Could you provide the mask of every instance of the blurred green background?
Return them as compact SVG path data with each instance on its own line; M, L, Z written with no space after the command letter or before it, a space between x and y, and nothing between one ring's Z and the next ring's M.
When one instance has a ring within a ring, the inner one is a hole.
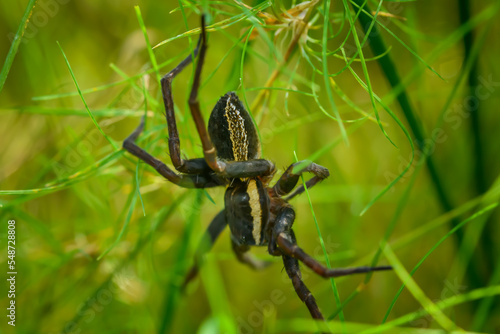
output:
M210 28L200 99L205 121L218 98L234 89L253 114L260 128L264 157L276 163L279 175L296 159L310 158L331 170L331 177L310 190L311 203L305 194L291 201L297 212L294 228L300 246L324 264L326 251L332 267L370 264L378 251L380 264L392 264L397 270L371 276L353 276L335 280L335 285L304 268L304 279L326 317L337 315L330 324L332 332L432 332L441 328L485 332L500 332L500 236L497 205L499 199L500 141L498 136L500 89L498 2L453 1L383 2L377 16L383 27L363 45L363 26L350 27L356 13L351 3L327 0L300 4L289 1L256 2L186 1L93 1L39 0L33 10L11 68L4 65L2 74L9 74L0 93L0 166L1 272L7 273L7 220L16 219L16 328L10 327L2 314L1 333L261 333L314 332L309 313L296 295L279 258L270 258L263 247L252 251L258 257L276 262L259 273L237 262L230 248L230 236L227 229L205 259L201 274L182 294L178 288L192 261L197 244L212 218L223 208L224 189L188 190L172 185L120 148L122 140L136 127L142 114L148 113L147 129L138 143L163 161L169 163L166 127L156 73L148 48L167 41L153 50L161 76L192 51L197 39L201 11L207 12ZM190 65L172 84L184 157L202 157L200 142L186 105L193 73ZM0 2L0 59L6 59L28 1ZM422 130L437 177L433 179L415 136L415 126ZM77 90L57 42L64 51L87 105L109 142L92 121ZM397 71L376 61L391 58L399 74L397 93L387 81ZM411 109L400 108L396 95L403 91L409 98ZM139 7L150 44L145 41L135 6ZM388 48L384 54L370 49L382 39ZM1 289L1 309L8 307L7 290ZM404 275L425 259L411 279ZM359 81L366 82L368 73L371 89L365 90ZM369 1L370 11L375 11L381 3ZM449 214L443 207L443 196L449 200ZM453 225L466 221L466 225L452 232ZM303 17L312 24L304 33ZM435 303L438 313L427 315ZM406 170L400 181L386 188ZM397 293L404 281L409 287ZM336 290L343 305L340 313ZM389 246L379 253L385 239ZM252 38L245 38L253 26Z

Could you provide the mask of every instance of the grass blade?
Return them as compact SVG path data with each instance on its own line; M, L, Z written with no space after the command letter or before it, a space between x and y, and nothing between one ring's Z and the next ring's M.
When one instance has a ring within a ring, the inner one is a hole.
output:
M328 28L330 8L330 0L325 0L324 5L324 21L322 39L322 57L323 73L324 83L330 105L337 120L340 131L343 139L345 143L348 143L348 139L346 131L337 107L334 101L331 87L329 77L327 53L328 32Z
M111 140L111 138L107 136L97 122L95 118L87 104L80 88L76 79L76 78L64 51L58 41L57 44L63 56L74 83L76 87L82 101L87 111L93 122L100 132L105 138L113 147L116 151L119 149L115 142Z
M303 174L301 174L301 179L304 189L306 195L309 203L310 208L315 224L318 234L318 236L323 253L326 262L327 268L331 268L330 262L323 238L321 232L314 210L312 203L306 183ZM339 309L342 304L337 287L335 281L336 280L332 277L328 280L330 280L336 303ZM339 320L344 323L344 314L341 308L339 314ZM299 162L295 151L294 153L295 157L295 162Z
M388 260L393 267L395 272L408 288L414 297L424 308L443 328L449 332L457 328L457 326L447 317L444 314L425 294L420 288L407 271L391 249L387 243L384 249L384 253Z
M11 45L0 74L0 94L2 90L6 81L7 77L16 55L30 17L35 6L37 0L30 0L27 6L24 14L21 20L21 22L15 35L12 41Z

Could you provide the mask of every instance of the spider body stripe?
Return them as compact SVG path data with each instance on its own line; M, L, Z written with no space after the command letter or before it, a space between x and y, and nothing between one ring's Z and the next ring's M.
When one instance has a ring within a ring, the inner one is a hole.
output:
M246 131L244 119L235 104L233 103L231 98L228 98L227 101L224 115L228 124L228 128L232 145L233 156L235 161L244 161L248 160L248 139Z
M251 214L253 218L253 227L252 234L256 245L261 245L261 237L263 229L262 214L262 210L260 198L261 198L257 187L256 181L254 179L250 179L248 184L247 191L249 195L249 203L251 210Z

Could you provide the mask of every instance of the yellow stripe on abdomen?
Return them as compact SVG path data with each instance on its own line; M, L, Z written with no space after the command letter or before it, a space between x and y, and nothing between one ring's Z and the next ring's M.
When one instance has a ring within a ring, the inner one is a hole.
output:
M248 184L247 191L249 198L249 204L251 209L251 213L253 220L253 227L252 234L255 241L256 245L259 245L261 241L262 223L262 208L261 208L259 192L257 187L256 180L251 179Z

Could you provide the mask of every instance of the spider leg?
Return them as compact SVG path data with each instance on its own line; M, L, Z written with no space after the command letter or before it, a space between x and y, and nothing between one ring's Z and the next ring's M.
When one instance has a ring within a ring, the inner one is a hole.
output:
M314 297L302 280L302 275L299 266L298 260L291 255L277 248L275 235L278 235L284 231L288 232L293 241L295 241L295 237L291 229L295 216L294 210L290 207L286 206L277 215L273 229L271 239L269 243L269 254L276 256L282 256L285 269L289 277L292 281L293 286L299 298L303 301L314 319L324 319Z
M276 196L282 196L287 194L291 192L296 185L302 173L307 172L313 173L315 175L305 183L308 189L329 176L329 172L327 168L306 160L303 160L290 165L273 187L273 191ZM302 185L294 191L287 199L288 200L303 192L305 190L303 185ZM305 166L301 169L294 172L294 168L301 165Z
M322 314L318 306L314 297L302 280L301 272L299 266L298 260L288 255L284 254L282 256L285 269L289 277L292 281L293 286L296 292L299 297L306 305L313 319L324 319Z
M136 144L135 141L143 130L144 124L144 118L142 118L139 126L123 141L123 148L132 154L145 162L157 170L158 173L173 183L186 188L198 188L215 187L223 184L222 181L212 177L208 174L191 175L185 174L178 174L173 171L161 161L152 156L147 152Z
M360 273L365 273L373 271L390 270L393 268L389 266L371 267L332 268L327 268L314 259L300 248L296 242L295 236L291 228L295 217L295 213L291 207L285 207L277 216L275 225L273 229L271 240L269 244L269 253L272 255L276 255L279 250L283 255L287 255L299 260L319 275L325 278L342 276ZM276 246L280 247L277 250Z
M292 230L280 233L277 238L277 242L279 247L284 253L293 257L301 261L319 275L325 278L343 276L361 273L366 273L374 271L391 270L392 266L367 267L335 268L327 268L318 262L306 253L297 245Z
M184 68L192 62L193 58L197 56L199 52L203 34L201 34L196 47L192 54L189 55L161 79L162 92L166 114L166 119L168 127L169 139L169 150L172 163L174 165L175 169L183 173L192 174L197 174L204 173L211 171L208 165L204 159L193 159L185 160L181 158L180 147L180 141L176 123L173 98L172 93L172 81ZM201 27L204 27L203 22Z
M256 270L261 270L269 266L273 262L269 261L262 261L257 259L247 252L250 250L250 246L246 245L239 245L232 240L231 239L232 244L232 248L235 253L237 258L240 262L248 265L252 268Z
M259 176L264 177L273 175L275 171L275 166L271 161L264 159L253 159L255 160L241 161L231 161L226 163L225 170L221 175L222 175L228 178L250 178Z
M207 163L213 171L220 173L224 172L225 168L225 163L217 160L217 154L209 136L202 116L198 99L198 93L200 82L201 73L205 57L207 47L206 40L205 19L202 15L201 31L202 30L200 38L201 41L198 60L195 71L193 84L188 102L194 122L198 131L204 152L204 156Z
M195 260L194 264L189 271L185 279L183 284L183 288L193 279L195 278L198 273L199 269L199 264L201 257L201 255L209 251L219 236L227 225L225 217L225 211L223 210L216 215L205 232L196 252Z
M198 92L200 84L200 79L207 47L206 41L205 18L206 17L202 16L201 31L197 46L193 53L193 58L190 54L176 67L168 73L161 79L162 91L166 113L169 136L169 149L172 162L176 170L189 174L198 174L205 173L209 170L216 172L225 177L231 178L238 177L252 177L266 175L271 175L275 169L273 164L269 161L262 159L258 159L254 161L231 162L227 163L217 160L217 154L209 136L202 116L198 99ZM197 55L199 57L195 71L193 84L188 102L192 116L201 140L204 153L204 159L195 159L185 160L181 158L180 151L180 141L176 124L172 91L172 82L176 75L180 73Z

